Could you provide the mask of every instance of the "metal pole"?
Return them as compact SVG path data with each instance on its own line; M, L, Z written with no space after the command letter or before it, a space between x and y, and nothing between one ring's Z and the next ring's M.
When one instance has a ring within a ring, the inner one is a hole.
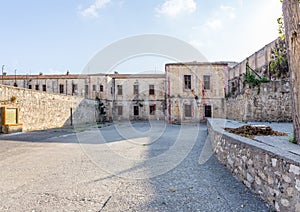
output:
M15 81L14 86L17 87L16 75L17 69L15 69Z
M3 73L5 65L2 65L2 86L3 84Z
M70 123L72 127L73 125L73 110L74 109L70 108Z

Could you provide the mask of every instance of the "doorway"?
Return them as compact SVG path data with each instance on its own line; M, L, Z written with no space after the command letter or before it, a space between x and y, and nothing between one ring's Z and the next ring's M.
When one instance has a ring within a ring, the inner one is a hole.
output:
M134 116L138 116L139 114L139 106L134 106Z
M210 118L212 117L212 109L211 105L205 105L204 107L205 117Z

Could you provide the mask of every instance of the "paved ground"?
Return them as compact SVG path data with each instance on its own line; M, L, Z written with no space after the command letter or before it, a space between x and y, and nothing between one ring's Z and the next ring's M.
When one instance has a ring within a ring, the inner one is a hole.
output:
M198 128L194 125L182 126L157 123L152 126L145 122L134 123L131 127L124 123L99 129L95 128L88 130L76 129L77 133L71 129L37 132L5 136L1 135L0 139L0 211L143 211L268 211L266 204L233 177L230 172L213 157L209 153L205 155L207 162L201 165L198 161L207 136L206 126L202 125Z

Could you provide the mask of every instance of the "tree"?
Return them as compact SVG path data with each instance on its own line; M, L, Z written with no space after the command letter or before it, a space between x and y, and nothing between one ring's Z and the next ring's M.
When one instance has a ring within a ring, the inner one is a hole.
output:
M286 43L288 50L288 57L290 77L291 88L292 104L292 110L294 133L294 140L296 143L300 143L300 83L300 11L299 0L282 0L282 7L284 20L285 36Z

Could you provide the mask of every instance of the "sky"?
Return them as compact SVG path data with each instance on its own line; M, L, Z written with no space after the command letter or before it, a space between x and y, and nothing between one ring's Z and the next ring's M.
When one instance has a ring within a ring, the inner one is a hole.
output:
M240 62L278 37L278 27L276 19L282 15L280 0L152 0L42 0L28 0L24 1L16 0L0 0L0 64L8 74L14 74L16 69L17 74L37 74L41 72L45 74L65 74L68 70L72 73L80 73L95 54L114 42L133 36L147 34L154 34L171 36L192 45L205 56L208 61L233 61ZM144 57L146 56L125 61L114 69L120 73L135 73L149 71L163 72L165 62L173 62L168 59L155 56ZM105 73L107 72L99 67L99 72Z

